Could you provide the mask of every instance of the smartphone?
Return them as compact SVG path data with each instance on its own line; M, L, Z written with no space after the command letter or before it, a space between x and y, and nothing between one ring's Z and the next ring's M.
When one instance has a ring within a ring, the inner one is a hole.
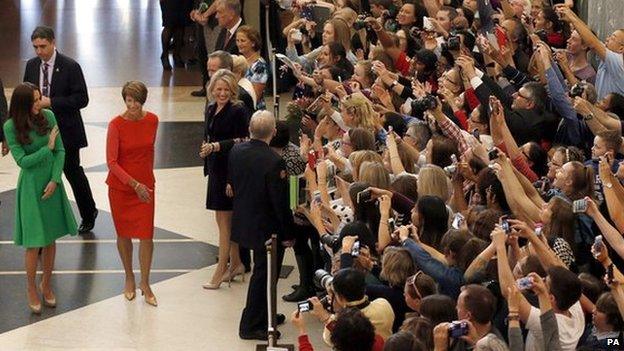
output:
M360 253L360 242L358 241L356 241L353 246L351 252L351 256L356 257L358 257Z
M435 30L433 25L429 17L423 17L423 29L426 31L433 31Z
M458 162L458 160L455 154L451 154L450 158L452 162L452 164L457 164Z
M501 222L501 226L505 234L509 235L511 232L511 227L507 219L505 218L503 218Z
M587 209L587 202L585 199L581 199L573 202L573 213L585 213Z
M389 218L388 221L388 225L389 231L392 235L396 229L395 221L394 218Z
M308 153L308 159L307 159L309 167L313 170L316 168L317 160L316 153L314 150L310 150Z
M460 213L456 213L452 222L452 227L455 229L459 230L465 220L465 217Z
M319 190L315 190L313 194L313 198L312 201L313 201L320 204L322 202L321 198L321 194Z
M614 265L612 264L607 267L607 279L609 284L613 284L612 283L614 279Z
M603 239L602 235L597 235L594 240L594 242L593 246L595 251L599 252L602 250L603 244Z
M312 310L313 310L313 306L311 302L308 300L300 302L297 303L298 311L301 313L308 312Z
M516 284L519 290L528 290L532 288L533 284L532 278L530 277L525 277L518 279L516 282Z
M472 135L478 140L476 141L480 141L480 133L478 128L475 128L472 132Z
M372 195L371 190L367 189L357 193L356 197L356 201L358 204L370 201Z
M488 152L488 159L491 161L498 159L499 155L499 153L498 149L493 149Z

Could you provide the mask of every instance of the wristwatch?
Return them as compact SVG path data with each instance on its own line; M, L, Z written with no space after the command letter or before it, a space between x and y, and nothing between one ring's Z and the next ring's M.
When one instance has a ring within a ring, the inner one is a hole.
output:
M391 89L392 89L396 86L398 85L398 81L396 80L395 80L391 83L390 88Z
M592 113L590 113L586 116L584 116L584 120L590 120L594 118L594 114Z

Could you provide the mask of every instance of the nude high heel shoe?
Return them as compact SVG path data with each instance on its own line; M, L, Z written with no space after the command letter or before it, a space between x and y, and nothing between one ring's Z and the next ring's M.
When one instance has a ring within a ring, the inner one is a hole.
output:
M149 296L145 294L145 290L142 288L140 288L142 296L144 296L144 299L146 303L152 306L157 307L158 305L155 295Z
M49 298L51 299L46 298L46 297L43 291L42 284L40 282L39 289L41 291L43 299L43 304L44 306L53 308L56 307L56 301L55 297Z

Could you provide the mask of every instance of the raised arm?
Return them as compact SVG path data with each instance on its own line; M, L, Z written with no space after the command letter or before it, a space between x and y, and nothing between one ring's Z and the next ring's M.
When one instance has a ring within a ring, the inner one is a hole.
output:
M600 230L606 241L610 244L613 249L620 257L624 258L624 239L619 231L611 225L598 209L598 208L594 201L586 196L586 200L588 204L587 213L594 221Z
M587 24L580 19L572 10L572 9L564 4L555 5L556 12L560 15L560 19L572 25L580 35L582 41L588 46L603 60L605 59L607 51L606 47L592 31Z
M606 202L610 217L619 231L624 233L624 187L612 172L609 165L604 158L601 158L599 164L599 175L603 185L603 192L605 196Z

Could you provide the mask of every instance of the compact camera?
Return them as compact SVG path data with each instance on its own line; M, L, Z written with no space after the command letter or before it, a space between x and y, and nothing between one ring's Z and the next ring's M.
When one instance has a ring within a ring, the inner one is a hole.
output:
M411 108L412 114L419 112L422 112L435 109L437 106L437 100L432 94L428 94L423 97L415 98L411 103Z
M580 200L575 200L572 205L573 214L574 213L585 213L587 209L587 201L584 199L578 199Z
M530 277L525 277L518 279L516 282L516 284L519 290L528 290L532 288L533 284L532 278Z
M450 338L459 338L463 336L468 335L468 331L469 331L467 323L464 321L455 321L451 322L448 328Z

